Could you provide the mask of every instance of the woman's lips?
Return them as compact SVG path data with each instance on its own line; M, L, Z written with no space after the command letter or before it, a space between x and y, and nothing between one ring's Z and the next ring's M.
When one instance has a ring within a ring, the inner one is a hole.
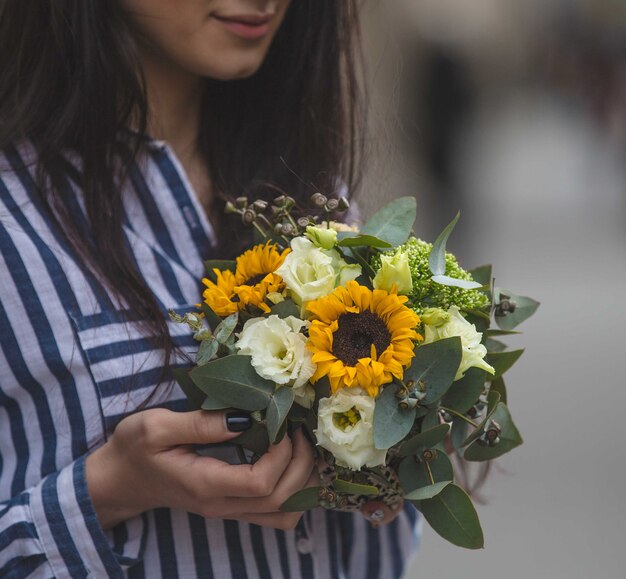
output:
M251 14L227 16L212 14L213 18L219 22L223 26L232 33L242 38L249 39L257 39L263 37L269 32L272 15L258 14Z

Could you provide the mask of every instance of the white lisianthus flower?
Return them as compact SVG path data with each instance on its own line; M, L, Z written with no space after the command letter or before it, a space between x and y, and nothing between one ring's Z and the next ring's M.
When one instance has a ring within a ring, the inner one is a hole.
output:
M326 228L308 225L306 228L305 236L317 246L323 249L329 250L333 248L337 242L337 231L331 228Z
M296 237L291 242L291 251L286 257L283 264L274 272L281 276L294 302L301 306L306 302L320 298L329 294L337 287L357 278L361 275L361 266L348 264L335 249L325 250L318 247L305 237Z
M389 292L395 284L398 294L407 294L411 292L413 288L413 282L407 253L399 250L392 254L385 254L381 255L381 266L373 280L373 285L375 289L381 289Z
M387 450L381 450L374 447L374 428L373 421L375 400L359 388L345 388L328 398L323 398L319 401L318 416L318 427L314 432L317 438L317 444L332 453L338 465L358 470L365 466L372 467L385 464Z
M424 345L443 339L457 336L461 338L462 348L462 360L455 377L455 381L460 379L470 367L478 367L491 374L495 374L495 369L484 360L488 349L481 343L482 333L477 331L475 325L468 322L462 315L457 306L452 306L445 312L441 309L441 315L436 315L436 311L427 310L422 318L424 322L425 334ZM434 320L434 324L428 324L428 320Z
M299 331L309 323L292 316L282 319L275 315L264 318L254 318L247 321L238 337L237 346L240 354L252 356L252 365L260 376L277 384L293 387L296 402L305 407L310 408L315 396L314 390L308 381L314 373L316 367L312 360L312 355L306 347L307 338Z

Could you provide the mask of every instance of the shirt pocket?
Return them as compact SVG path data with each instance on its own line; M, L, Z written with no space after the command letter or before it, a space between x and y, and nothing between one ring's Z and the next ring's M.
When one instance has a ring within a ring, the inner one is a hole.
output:
M154 407L165 407L175 410L186 410L185 395L173 379L170 372L164 373L164 350L156 345L140 325L136 315L132 311L116 310L108 310L87 315L69 312L76 331L77 341L96 387L107 436L111 433L120 420L138 410ZM187 326L168 321L170 334L177 349L170 358L170 368L189 366L198 345ZM193 310L194 305L176 307L176 312L181 314Z

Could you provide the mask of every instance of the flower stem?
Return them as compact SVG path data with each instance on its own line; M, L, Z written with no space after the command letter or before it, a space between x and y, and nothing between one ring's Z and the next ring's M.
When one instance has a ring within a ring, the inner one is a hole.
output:
M435 484L434 477L433 477L431 469L428 462L426 461L425 460L424 464L426 468L427 472L428 475L432 485L434 485Z
M475 428L479 428L479 425L470 419L460 413L449 408L445 407L440 407L445 411L463 420Z

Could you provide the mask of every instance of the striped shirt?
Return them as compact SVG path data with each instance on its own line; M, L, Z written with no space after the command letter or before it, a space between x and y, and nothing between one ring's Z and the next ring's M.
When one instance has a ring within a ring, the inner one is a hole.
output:
M391 525L374 531L361 515L317 510L306 513L294 531L284 532L240 522L209 519L173 509L157 509L127 521L106 532L100 527L85 482L85 456L104 442L120 419L136 410L159 383L163 354L146 339L96 276L82 262L51 223L35 192L33 151L27 144L2 152L0 160L0 577L121 577L172 578L179 577L254 578L258 577L383 578L400 577L417 542L418 513L409 504ZM125 237L136 264L161 306L187 312L199 299L203 263L215 247L212 229L177 159L165 144L151 141L123 186ZM177 385L160 385L150 403L182 411L186 408L185 397ZM68 176L66 200L72 215L86 225L79 189ZM184 350L195 345L183 326L171 324L172 339Z

